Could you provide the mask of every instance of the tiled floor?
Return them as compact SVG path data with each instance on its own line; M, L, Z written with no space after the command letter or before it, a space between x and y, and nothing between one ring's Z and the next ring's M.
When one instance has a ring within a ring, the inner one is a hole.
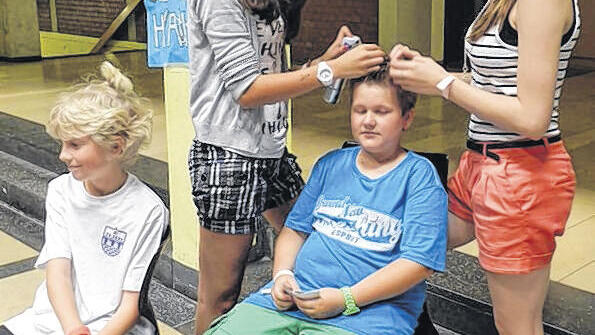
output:
M595 94L592 88L595 84L595 71L567 79L562 102L562 127L567 147L573 158L578 181L578 188L566 232L563 237L558 238L558 247L552 265L552 280L595 294L595 245L591 241L595 233L595 143L595 121L593 117ZM89 56L46 60L39 62L9 64L0 62L0 111L42 124L47 122L48 112L56 97L72 83L97 66L102 59L98 56ZM351 138L345 101L334 107L323 104L318 93L313 93L295 101L293 150L297 155L306 176L315 160L326 151L339 147L345 139ZM437 98L422 98L418 104L417 112L413 127L406 135L404 145L412 150L447 152L450 158L449 172L453 173L463 149L467 115L452 104ZM165 143L165 117L163 109L162 76L160 70L147 70L144 52L132 52L115 55L134 78L140 92L151 99L155 112L155 121L153 142L142 154L161 160L167 160L167 149ZM0 324L31 303L34 290L43 278L43 272L36 270L0 277L0 297L9 304L0 311ZM34 257L38 253L0 231L0 266ZM471 255L477 255L477 248L474 242L458 250ZM179 334L165 324L160 324L163 334Z
M37 252L33 249L18 241L1 231L0 232L0 246L2 246L2 251L0 254L0 266L8 264L13 262L16 260L20 260L35 256L37 255ZM6 246L6 248L3 247Z

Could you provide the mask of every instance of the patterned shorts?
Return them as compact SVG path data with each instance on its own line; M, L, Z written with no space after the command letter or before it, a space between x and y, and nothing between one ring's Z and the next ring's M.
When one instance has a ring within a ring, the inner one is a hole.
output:
M219 147L194 140L189 157L189 167L191 179L193 200L196 206L201 225L212 232L230 234L250 234L255 232L262 219L262 211L280 206L297 197L304 186L304 182L301 176L301 170L296 162L296 157L286 151L280 159L258 158L246 157Z

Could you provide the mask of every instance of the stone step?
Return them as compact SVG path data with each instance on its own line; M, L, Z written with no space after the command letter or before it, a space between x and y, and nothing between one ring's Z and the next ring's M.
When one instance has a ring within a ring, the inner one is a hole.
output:
M13 207L26 213L39 220L43 219L45 214L45 198L47 191L47 185L49 181L57 176L57 174L7 153L0 151L0 200Z

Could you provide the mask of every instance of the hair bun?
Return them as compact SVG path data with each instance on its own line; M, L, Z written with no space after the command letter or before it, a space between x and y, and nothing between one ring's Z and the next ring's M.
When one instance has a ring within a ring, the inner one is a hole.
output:
M102 76L109 85L119 92L127 95L134 92L134 86L131 80L127 77L116 67L112 63L108 61L104 61L100 66L100 72Z

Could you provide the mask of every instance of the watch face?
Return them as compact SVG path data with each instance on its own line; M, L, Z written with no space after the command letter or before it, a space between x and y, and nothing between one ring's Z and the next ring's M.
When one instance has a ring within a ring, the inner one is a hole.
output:
M332 79L332 73L330 69L324 68L326 69L322 69L319 73L319 78L323 81L328 81Z

